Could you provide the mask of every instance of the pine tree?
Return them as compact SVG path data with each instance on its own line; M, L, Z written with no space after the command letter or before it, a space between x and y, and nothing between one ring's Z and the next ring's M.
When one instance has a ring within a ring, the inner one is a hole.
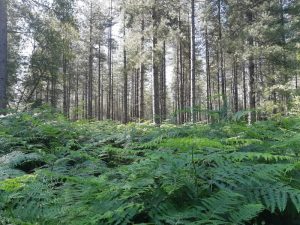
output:
M1 0L0 3L0 110L2 110L6 109L7 103L6 87L7 83L7 4L6 0Z

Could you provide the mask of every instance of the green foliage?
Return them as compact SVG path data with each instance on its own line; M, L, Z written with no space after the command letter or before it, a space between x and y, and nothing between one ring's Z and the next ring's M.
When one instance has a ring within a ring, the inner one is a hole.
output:
M0 224L113 224L183 224L263 224L264 216L267 212L274 216L292 214L291 219L300 220L300 183L298 154L300 119L292 117L256 123L251 126L235 123L209 126L205 125L191 125L177 126L165 124L160 128L147 124L135 124L123 125L112 122L68 122L59 114L38 111L33 113L14 114L0 119L1 132L0 183Z
M18 177L11 179L5 179L4 181L0 181L0 190L6 191L8 192L12 192L17 191L23 187L29 180L34 178L34 176L32 175L26 175Z

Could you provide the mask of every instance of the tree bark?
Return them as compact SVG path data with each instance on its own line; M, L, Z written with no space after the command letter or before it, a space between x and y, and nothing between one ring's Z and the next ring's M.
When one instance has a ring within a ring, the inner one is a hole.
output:
M124 31L123 35L124 40L123 53L123 81L124 85L123 90L123 108L124 112L123 119L123 123L128 123L128 81L127 64L127 55L125 43L126 33L125 18L125 14L124 16Z
M143 62L142 62L140 66L140 89L139 106L139 119L140 121L144 119L144 110L145 106L144 97L144 89L145 71L145 66ZM144 54L144 45L145 39L144 35L145 25L144 17L142 18L141 29L142 34L141 41L141 54Z
M224 57L222 40L223 40L222 28L221 15L221 0L218 0L218 14L219 32L218 38L219 50L219 55L220 53L219 59L219 63L221 75L221 79L222 95L222 100L223 104L222 109L222 118L226 118L227 116L227 103L226 84L226 75L224 69Z
M179 41L181 40L178 40L176 46L176 120L177 124L180 124L181 122L180 114L181 116L180 109L180 68L179 45Z
M79 74L78 67L77 65L76 72L76 81L75 96L75 118L73 119L78 120L79 118Z
M210 57L209 46L208 33L208 29L206 24L205 27L205 39L206 57L206 67L207 85L207 115L208 123L210 120L210 112L212 109L212 99L211 84L211 80L210 63Z
M159 20L158 22L158 16L156 6L156 0L155 0L154 4L152 7L152 14L153 30L152 51L152 77L153 81L152 88L153 94L152 98L153 104L153 121L156 125L160 125L160 116L159 95L159 76L158 55L157 47L158 41L158 36L157 32Z
M7 97L6 93L7 79L7 9L6 0L0 0L0 110L5 110L7 105Z
M54 72L52 72L51 75L51 106L52 108L56 108L57 104L56 93L56 88L57 78L57 74Z
M180 116L180 122L182 125L185 121L185 115L184 111L185 107L184 91L185 87L184 86L185 82L184 75L183 56L183 46L181 38L179 36L179 65L180 71L179 69L180 75L180 106L179 110ZM179 10L179 31L181 31L181 13Z
M250 49L250 55L248 59L249 80L249 89L250 87L249 93L250 111L251 109L250 117L250 121L251 123L256 121L256 111L255 113L256 107L255 87L255 69L254 56L252 52L252 49ZM247 12L248 25L251 26L253 22L253 14L250 8ZM249 47L250 48L254 46L254 38L250 35L248 39L248 43Z
M195 38L195 0L191 0L191 12L192 10L191 17L191 61L190 59L191 63L191 122L194 123L196 122L196 115L195 111L196 103L196 90L195 69L196 57Z
M99 43L98 56L99 54L98 59L98 103L97 101L98 108L97 106L98 110L97 119L100 120L102 119L102 111L101 107L102 95L101 89L102 85L102 81L101 66L101 41L99 38Z
M243 63L243 69L242 67L243 71L243 96L244 110L247 110L247 95L246 80L246 75L245 66Z
M139 117L138 113L139 115L139 77L140 73L139 69L136 69L135 76L135 106L134 104L135 110L135 118L138 119Z
M166 65L166 43L164 40L163 45L162 60L161 69L160 86L160 100L161 118L162 120L166 120L167 116L166 101Z
M92 119L93 115L93 45L92 41L93 23L93 14L93 6L91 3L90 8L90 23L89 32L90 37L89 44L89 61L88 80L88 106L87 111L88 119Z
M239 107L238 96L239 95L238 90L238 78L237 63L236 58L234 58L233 67L233 82L234 98L234 111L237 112L239 111Z
M63 110L64 116L67 116L68 112L67 114L68 109L67 98L68 87L67 86L67 61L65 51L65 49L62 56L63 63L62 61L63 67Z
M107 110L107 119L112 119L112 105L113 103L111 102L112 98L112 61L112 0L110 2L110 19L108 39L108 70L109 82L108 93Z

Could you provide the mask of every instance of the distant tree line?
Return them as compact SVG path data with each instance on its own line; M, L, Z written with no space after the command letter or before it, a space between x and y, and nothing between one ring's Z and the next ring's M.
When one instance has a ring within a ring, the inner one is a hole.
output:
M299 94L298 82L300 55L300 2L296 0L269 0L265 1L245 0L213 0L209 1L181 0L115 0L105 1L55 0L51 1L29 0L0 0L0 109L22 110L30 105L35 106L47 104L62 111L70 119L118 120L123 122L151 120L158 125L166 120L179 124L190 122L211 122L225 120L240 111L249 112L248 120L255 121L274 114L288 114Z

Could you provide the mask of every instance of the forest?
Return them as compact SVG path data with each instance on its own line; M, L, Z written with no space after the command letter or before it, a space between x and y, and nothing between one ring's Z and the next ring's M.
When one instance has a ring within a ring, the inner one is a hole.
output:
M0 225L220 225L300 225L300 0L0 0Z

